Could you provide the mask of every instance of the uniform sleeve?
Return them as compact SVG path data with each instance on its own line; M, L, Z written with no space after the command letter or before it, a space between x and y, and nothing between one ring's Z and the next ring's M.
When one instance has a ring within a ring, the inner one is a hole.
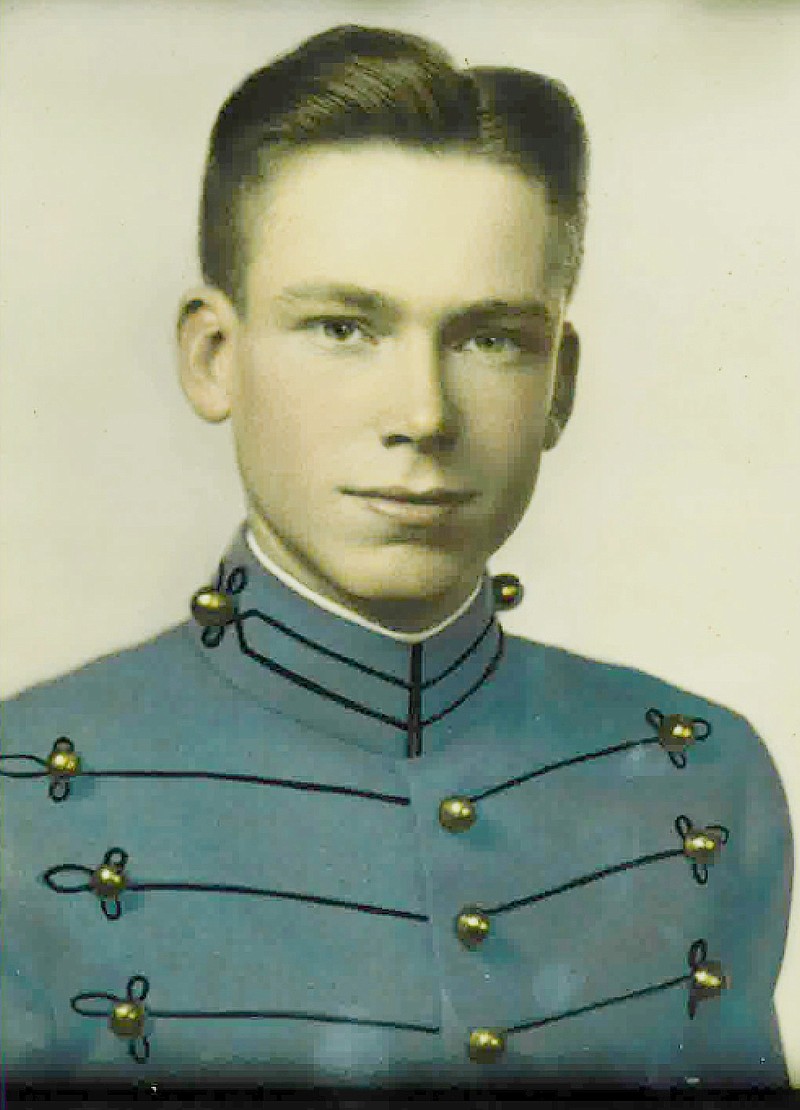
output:
M745 721L737 720L742 741L738 821L732 823L729 847L733 859L726 891L725 915L719 940L719 956L732 979L719 1008L720 1052L711 1054L719 1061L719 1074L711 1077L721 1085L785 1087L789 1082L773 996L783 960L789 921L793 871L793 838L787 797L776 767L765 744ZM738 755L735 744L730 757Z
M0 952L0 995L2 1010L0 1041L3 1077L10 1082L30 1081L47 1075L55 1036L56 1026L52 1003L43 984L31 976L15 948L4 943Z
M0 1056L3 1078L11 1082L31 1079L46 1071L55 1040L56 1023L47 970L37 952L37 945L42 935L41 922L32 917L18 873L19 855L8 834L7 795L0 781L0 943Z

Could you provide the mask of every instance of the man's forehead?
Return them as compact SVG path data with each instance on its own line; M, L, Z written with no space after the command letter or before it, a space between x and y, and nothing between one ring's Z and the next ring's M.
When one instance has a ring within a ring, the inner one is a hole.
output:
M254 195L249 220L249 286L255 284L263 295L274 297L292 289L334 286L373 291L388 300L414 299L465 303L500 300L513 302L543 300L543 272L553 220L543 184L524 177L520 172L473 155L454 154L438 155L393 144L315 148L290 157L260 196Z

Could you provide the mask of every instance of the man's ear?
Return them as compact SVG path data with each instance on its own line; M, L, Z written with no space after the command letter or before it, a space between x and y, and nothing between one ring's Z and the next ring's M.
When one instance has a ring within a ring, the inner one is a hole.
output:
M235 367L235 354L239 319L235 309L229 298L220 290L210 286L201 286L188 292L181 301L177 324L180 381L184 393L197 414L209 422L221 422L229 416Z
M578 334L570 322L564 322L557 359L552 402L548 416L543 446L545 450L551 449L559 440L573 409L580 352L580 344Z

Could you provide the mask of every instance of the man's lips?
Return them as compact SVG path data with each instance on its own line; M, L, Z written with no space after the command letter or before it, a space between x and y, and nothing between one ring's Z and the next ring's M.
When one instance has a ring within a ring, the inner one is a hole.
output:
M467 503L477 495L477 491L452 489L438 487L417 491L402 487L364 488L355 488L343 487L341 491L348 495L367 499L403 503L411 505L453 506Z
M400 524L411 526L436 525L453 515L459 507L473 500L477 495L477 491L433 487L423 490L413 490L403 487L383 487L379 488L342 488L342 493L361 499L370 510L378 515Z

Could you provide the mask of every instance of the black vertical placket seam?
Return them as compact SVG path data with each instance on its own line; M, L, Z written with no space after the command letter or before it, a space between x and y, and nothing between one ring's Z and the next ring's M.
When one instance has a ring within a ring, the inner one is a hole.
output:
M422 659L423 647L421 643L411 644L409 667L409 697L407 723L407 755L409 759L421 757L422 753Z

